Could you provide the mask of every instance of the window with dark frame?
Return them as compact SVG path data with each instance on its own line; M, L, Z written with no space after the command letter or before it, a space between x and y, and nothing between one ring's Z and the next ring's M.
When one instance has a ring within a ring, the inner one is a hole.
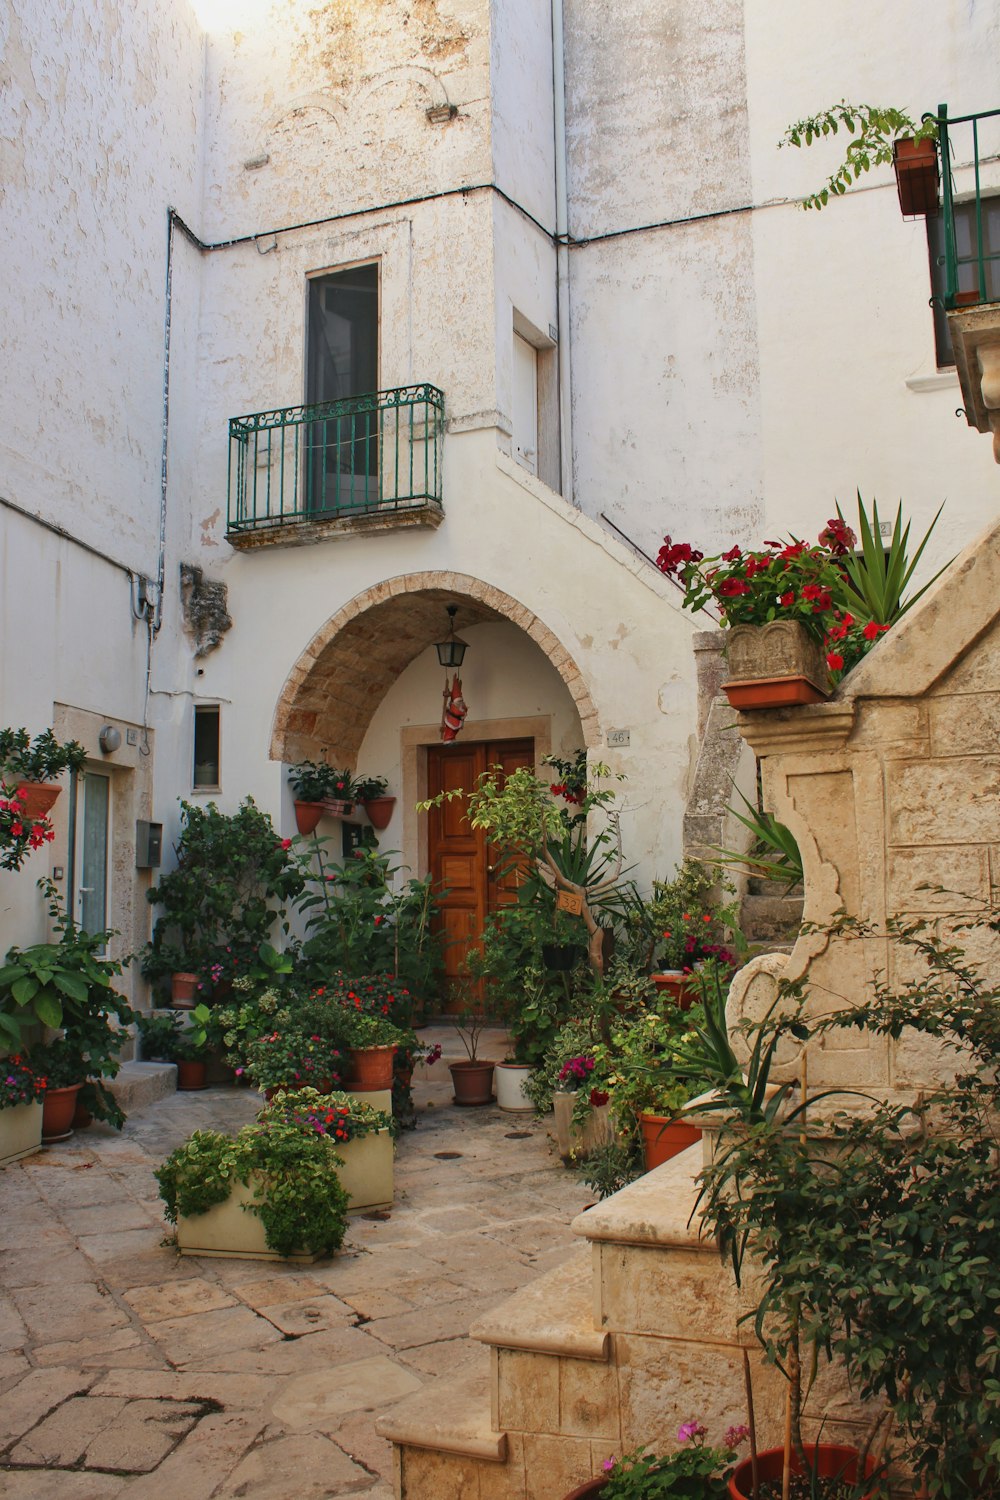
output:
M211 789L217 790L221 787L220 772L220 705L196 705L194 711L193 788L197 790Z
M371 262L308 280L308 314L306 404L344 402L376 393L379 387L379 265ZM368 506L378 500L378 411L359 409L307 424L305 438L307 449L307 510L342 510Z
M943 304L946 288L944 217L938 214L926 218L937 365L941 367L954 366L955 359ZM976 254L977 240L975 199L953 203L955 229L959 301L973 303L978 302L979 276ZM988 197L981 198L984 257L1000 256L1000 196ZM987 301L1000 300L1000 259L985 259Z

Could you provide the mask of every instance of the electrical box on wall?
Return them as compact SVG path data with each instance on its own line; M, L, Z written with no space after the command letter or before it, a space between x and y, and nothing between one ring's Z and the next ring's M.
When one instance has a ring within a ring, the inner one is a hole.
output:
M141 869L148 868L157 868L161 865L162 849L162 824L143 820L136 820L136 867Z

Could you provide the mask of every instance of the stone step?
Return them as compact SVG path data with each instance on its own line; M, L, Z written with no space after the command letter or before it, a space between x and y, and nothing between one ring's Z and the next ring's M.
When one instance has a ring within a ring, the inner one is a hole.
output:
M391 1410L376 1419L375 1428L380 1435L399 1445L455 1455L501 1465L507 1459L507 1433L493 1429L490 1418L489 1377L467 1375L453 1380L439 1379L395 1405Z
M740 927L747 942L793 941L801 925L803 909L803 898L747 894L742 901Z
M596 1361L607 1361L610 1353L610 1341L607 1334L596 1329L594 1322L593 1257L584 1246L572 1258L516 1292L499 1307L488 1312L471 1327L469 1336L490 1346Z
M123 1063L116 1078L104 1080L106 1087L127 1115L132 1115L175 1092L177 1085L177 1069L175 1064L162 1062L133 1062Z

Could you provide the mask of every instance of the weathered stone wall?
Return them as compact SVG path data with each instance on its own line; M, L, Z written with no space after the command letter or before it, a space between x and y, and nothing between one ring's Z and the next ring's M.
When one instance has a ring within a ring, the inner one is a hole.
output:
M800 840L806 875L805 921L826 925L841 908L880 928L894 915L923 917L946 934L996 901L1000 877L1000 525L995 525L957 559L929 593L844 682L831 702L813 707L740 715L740 730L762 759L769 803ZM872 975L881 970L892 983L912 973L914 960L880 937L860 942L814 934L801 937L788 961L787 978L807 974L811 1003L821 1010L871 994ZM895 1045L858 1034L829 1040L810 1060L810 1080L907 1091L933 1084L948 1067L938 1048L909 1038ZM1000 958L1000 937L981 930L959 937L969 954L994 971Z

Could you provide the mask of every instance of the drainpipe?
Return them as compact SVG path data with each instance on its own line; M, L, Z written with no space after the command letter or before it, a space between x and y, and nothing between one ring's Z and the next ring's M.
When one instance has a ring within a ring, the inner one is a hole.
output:
M556 286L559 339L557 354L559 417L560 481L562 495L570 504L574 502L571 369L570 306L566 132L565 67L563 0L551 0L553 80L554 176L556 208Z

